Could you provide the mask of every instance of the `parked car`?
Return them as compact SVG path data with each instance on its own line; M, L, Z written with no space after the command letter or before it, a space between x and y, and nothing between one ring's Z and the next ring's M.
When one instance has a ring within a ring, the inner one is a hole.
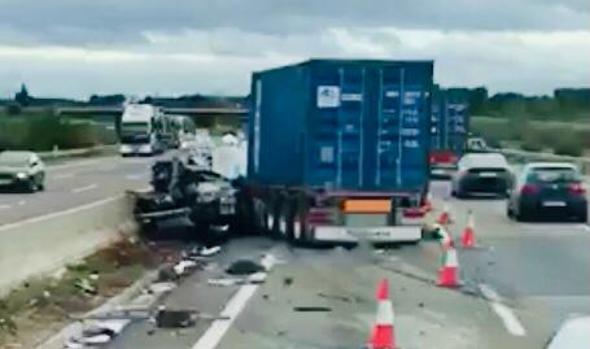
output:
M574 164L566 163L530 163L525 166L519 178L508 202L507 209L507 215L521 221L532 220L541 216L552 218L556 217L573 218L581 222L588 222L588 201L586 197L586 191L580 171Z
M512 172L504 156L498 153L470 153L463 156L458 163L458 169L452 180L452 195L459 198L463 198L473 194L493 194L499 196L508 196L508 193L514 181Z
M0 153L0 186L14 188L31 192L44 189L45 171L45 167L39 156L33 152L27 151L4 151Z

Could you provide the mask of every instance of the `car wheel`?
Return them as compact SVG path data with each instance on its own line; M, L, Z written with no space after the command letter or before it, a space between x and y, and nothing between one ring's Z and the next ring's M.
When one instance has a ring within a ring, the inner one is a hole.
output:
M507 208L506 213L508 218L511 219L515 218L514 217L514 212L509 203L507 206Z

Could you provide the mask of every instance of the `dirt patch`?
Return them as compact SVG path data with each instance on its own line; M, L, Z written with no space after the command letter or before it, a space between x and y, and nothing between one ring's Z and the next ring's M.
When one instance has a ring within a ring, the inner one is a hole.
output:
M0 348L32 348L58 330L71 320L68 314L77 314L86 312L97 307L135 282L148 270L156 267L162 260L162 254L153 246L149 246L131 239L124 239L93 254L75 265L70 265L55 275L26 282L22 287L13 291L0 301Z

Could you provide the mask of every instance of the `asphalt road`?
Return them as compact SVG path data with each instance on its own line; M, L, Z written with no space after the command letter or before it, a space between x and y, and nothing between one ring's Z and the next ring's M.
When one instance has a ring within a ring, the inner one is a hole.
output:
M197 309L206 313L231 315L230 320L200 320L195 327L179 330L151 330L150 322L136 322L108 347L118 349L145 348L196 349L221 348L361 348L368 337L376 312L375 288L379 279L388 278L391 285L391 297L394 307L397 344L400 348L542 348L562 321L576 314L590 314L590 227L581 224L545 223L516 223L505 218L505 200L454 200L449 201L455 223L448 228L457 239L465 224L467 211L472 210L475 216L478 248L473 250L458 249L463 288L452 290L437 287L435 283L441 260L439 243L426 241L414 246L410 245L388 250L375 250L365 245L349 251L339 248L323 250L290 248L282 243L261 238L246 238L230 242L208 270L198 272L182 283L164 302L168 307ZM223 271L231 261L241 258L259 259L268 252L278 259L265 284L258 286L209 286L206 279L226 276ZM437 215L448 192L448 182L433 182L436 209L431 218ZM294 309L299 306L327 307L329 312L301 312Z
M118 156L108 156L93 158L72 160L53 165L47 165L46 176L46 187L45 191L33 193L0 192L0 224L12 223L25 219L58 212L77 207L122 194L127 190L134 190L144 188L148 185L150 165L155 158L122 158Z

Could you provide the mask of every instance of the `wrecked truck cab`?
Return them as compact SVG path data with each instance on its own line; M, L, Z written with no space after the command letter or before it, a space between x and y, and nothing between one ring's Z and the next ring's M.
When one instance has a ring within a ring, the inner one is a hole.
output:
M191 163L187 157L175 157L170 159L156 161L152 167L152 189L147 192L135 193L135 217L143 232L149 235L158 233L159 227L164 221L182 218L188 219L191 223L196 237L210 238L214 240L227 239L239 226L238 222L239 210L238 198L239 188L234 186L234 182L207 168Z

